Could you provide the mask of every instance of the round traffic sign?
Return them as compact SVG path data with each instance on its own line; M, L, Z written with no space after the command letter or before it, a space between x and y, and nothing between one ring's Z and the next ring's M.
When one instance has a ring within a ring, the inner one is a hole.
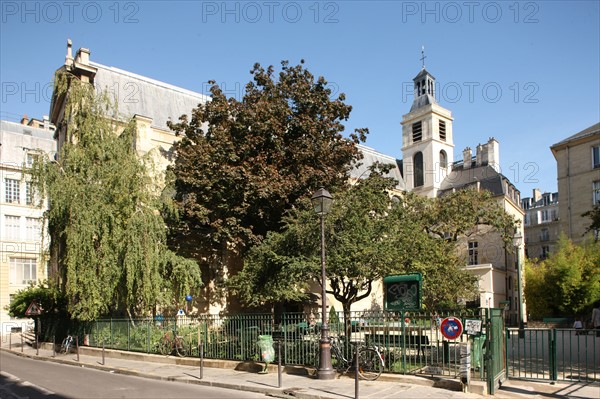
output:
M440 328L441 332L444 337L450 340L454 340L460 337L463 331L463 327L460 319L452 317L447 317L441 321Z

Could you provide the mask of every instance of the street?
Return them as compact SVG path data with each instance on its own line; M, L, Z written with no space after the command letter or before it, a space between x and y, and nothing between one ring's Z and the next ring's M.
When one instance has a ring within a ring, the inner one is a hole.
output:
M123 375L81 367L58 364L52 362L28 359L4 352L0 352L0 399L25 398L67 399L102 398L150 398L173 399L196 398L243 399L266 398L263 394L174 382L161 381Z

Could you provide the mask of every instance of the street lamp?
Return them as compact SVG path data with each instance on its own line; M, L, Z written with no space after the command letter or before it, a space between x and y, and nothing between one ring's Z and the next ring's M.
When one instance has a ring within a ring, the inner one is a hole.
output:
M325 251L325 238L324 217L330 210L333 198L327 190L322 187L314 193L311 199L315 212L320 216L321 228L321 283L322 287L321 296L322 307L321 314L322 319L321 328L321 337L319 342L320 350L320 357L319 368L317 372L317 378L326 380L335 378L335 373L332 366L331 353L331 344L329 338L329 330L327 322L326 299L326 284Z
M525 332L524 332L523 309L522 286L522 276L520 256L520 248L522 241L522 234L518 230L513 237L513 242L515 250L517 273L518 306L518 315L519 337L524 339Z

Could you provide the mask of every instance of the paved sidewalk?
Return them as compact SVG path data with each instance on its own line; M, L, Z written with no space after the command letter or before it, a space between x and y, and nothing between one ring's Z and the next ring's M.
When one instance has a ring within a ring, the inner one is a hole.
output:
M38 356L35 349L25 345L21 353L21 346L12 346L11 353L40 360L55 362L160 380L175 381L269 394L276 397L306 399L351 399L355 397L355 380L351 377L341 376L333 380L319 380L307 375L304 368L286 367L282 377L281 389L278 385L277 365L271 365L268 374L257 374L261 367L255 364L210 360L206 360L201 380L198 359L142 354L119 351L107 350L102 365L102 351L94 348L82 348L78 360L76 354L62 355L54 355L51 349L40 349ZM364 399L419 398L483 398L483 382L475 382L470 389L481 393L456 391L460 386L457 380L430 379L422 377L384 374L376 381L359 381L359 397ZM493 397L498 398L600 398L600 384L532 383L510 381ZM9 349L3 345L0 355Z

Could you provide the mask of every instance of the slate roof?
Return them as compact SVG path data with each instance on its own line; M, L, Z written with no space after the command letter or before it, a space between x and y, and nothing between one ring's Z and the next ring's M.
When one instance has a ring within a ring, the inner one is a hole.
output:
M561 141L551 146L551 148L562 145L575 140L598 134L600 134L600 122L587 128Z
M152 118L152 127L168 130L167 121L177 122L180 116L184 114L190 115L193 108L197 107L199 103L210 101L210 97L205 95L113 67L106 66L90 61L90 65L98 69L94 79L94 84L98 92L107 90L117 96L119 112L131 118L134 114Z
M383 154L373 149L359 144L359 149L363 155L363 159L359 161L358 165L354 165L350 172L350 177L356 179L369 177L369 167L376 162L383 164L392 164L396 166L386 176L394 178L397 182L396 189L401 190L405 190L404 182L402 177L399 163L400 161L391 156Z
M454 170L445 178L440 187L439 194L437 195L443 195L445 191L450 191L453 189L460 189L477 184L478 181L480 185L480 189L489 191L494 195L506 195L505 185L503 184L504 176L498 172L490 165L485 165L466 169L458 168Z

